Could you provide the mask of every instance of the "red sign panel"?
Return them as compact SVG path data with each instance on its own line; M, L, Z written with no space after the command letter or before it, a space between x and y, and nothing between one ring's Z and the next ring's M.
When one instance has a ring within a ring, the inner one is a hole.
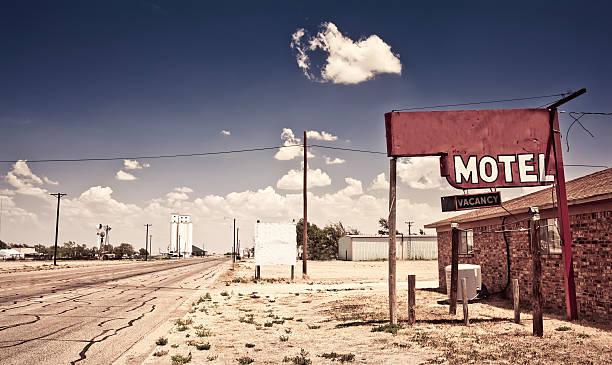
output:
M388 157L440 156L441 173L453 187L463 189L549 185L554 182L554 154L552 149L553 137L551 133L549 113L548 109L513 109L503 110L428 111L424 112L391 112L385 114Z

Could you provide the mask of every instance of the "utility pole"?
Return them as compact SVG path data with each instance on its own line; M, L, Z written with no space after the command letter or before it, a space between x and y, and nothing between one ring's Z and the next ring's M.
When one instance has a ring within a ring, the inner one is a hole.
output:
M411 234L411 226L416 222L410 221L406 221L404 222L408 225L409 233L408 235L410 236Z
M149 246L152 252L152 233L149 237Z
M236 251L237 253L237 257L241 257L240 252L240 248L239 231L239 227L237 228L236 239L236 243L237 247Z
M148 240L149 236L149 226L152 226L152 224L145 224L146 228L145 245L145 261L148 261L148 248L149 244Z
M4 196L0 196L0 238L1 240L2 226L2 222L3 208L3 204Z
M308 230L307 209L307 172L308 168L307 159L307 133L308 132L304 131L304 156L303 179L303 251L302 255L303 267L303 278L307 278L307 257L308 235L307 228Z
M56 260L57 258L57 251L58 231L59 224L60 204L60 198L68 194L62 193L54 193L56 194L51 194L49 195L57 197L57 207L56 224L55 235L54 256L54 266L57 266Z
M233 239L232 258L233 266L236 260L235 254L236 246L236 220L234 217L233 222Z

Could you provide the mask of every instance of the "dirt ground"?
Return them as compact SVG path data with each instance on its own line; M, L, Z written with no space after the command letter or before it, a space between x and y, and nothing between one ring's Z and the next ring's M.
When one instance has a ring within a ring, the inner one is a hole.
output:
M461 305L455 316L448 315L448 306L437 303L446 297L430 288L437 287L437 261L398 261L398 278L405 278L410 273L417 275L416 312L417 324L407 326L407 295L405 282L398 282L399 328L385 327L388 316L387 262L347 262L339 261L309 262L309 280L302 280L300 267L296 267L295 282L288 280L291 270L287 267L262 267L262 280L253 282L254 266L252 262L239 263L219 279L209 293L191 304L191 309L178 322L167 336L145 362L149 364L194 363L247 364L327 364L342 363L381 364L457 364L461 363L522 364L612 364L612 325L585 321L569 322L550 314L544 317L544 338L531 336L532 324L529 311L523 311L520 325L513 322L513 311L508 300L496 297L469 305L471 325L463 326Z
M92 266L115 264L119 264L128 262L131 260L61 260L57 260L57 266L53 266L53 260L0 260L0 273L23 272L47 270L55 270L69 268Z

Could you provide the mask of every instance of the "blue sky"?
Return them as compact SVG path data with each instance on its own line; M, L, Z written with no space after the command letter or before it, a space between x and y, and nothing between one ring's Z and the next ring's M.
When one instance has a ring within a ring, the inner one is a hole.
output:
M384 2L228 2L222 5L203 2L139 1L78 2L4 1L0 6L0 96L0 160L156 155L213 151L280 145L284 127L300 138L303 130L326 131L338 139L316 143L342 147L385 151L383 114L393 108L446 104L552 94L586 87L589 92L561 109L581 111L610 111L612 55L608 45L612 29L607 18L612 6L604 2L512 2L438 2L434 3ZM168 213L177 210L194 217L195 244L202 242L221 252L228 244L226 216L239 216L247 244L254 220L290 220L301 216L299 191L279 188L279 180L291 170L300 170L300 159L277 160L274 150L227 156L145 161L150 167L128 170L122 161L109 162L0 164L0 191L3 201L1 239L20 243L51 242L53 238L54 202L47 192L68 192L60 239L93 244L96 222L114 227L112 241L142 244L143 224L154 222L155 247L164 248L169 237ZM385 189L370 189L375 178L389 169L387 157L316 149L310 167L319 170L321 186L313 187L312 221L320 225L339 219L363 231L372 233L387 204ZM343 42L359 42L374 36L390 48L388 53L372 48L374 64L356 65L358 73L374 69L374 78L349 84L339 83L353 68L340 66L340 73L326 79L319 68L332 63L329 50L307 51L315 79L308 79L297 62L298 51L290 46L293 34L304 28L303 42L314 39L332 23ZM440 218L439 197L453 191L436 180L435 163L411 161L400 172L400 219L416 220L418 226ZM565 163L610 165L612 126L609 117L585 116L581 121L595 134L595 139L578 129L572 130L570 152L564 151ZM487 105L478 108L539 107L552 99ZM585 175L595 169L567 167L567 178ZM392 63L397 58L402 71L376 73ZM130 181L116 179L119 170L138 178ZM345 163L328 165L324 157L343 159ZM561 125L564 133L571 119L562 114ZM506 196L519 194L515 190L501 193Z

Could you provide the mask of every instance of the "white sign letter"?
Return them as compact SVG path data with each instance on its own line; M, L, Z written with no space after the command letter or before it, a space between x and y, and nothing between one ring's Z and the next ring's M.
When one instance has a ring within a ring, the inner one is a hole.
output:
M479 168L480 178L485 182L490 183L496 181L498 177L498 168L497 161L493 157L489 156L485 156L481 158L479 164ZM487 164L490 165L491 173L490 175L487 175Z
M471 178L471 183L476 184L478 183L477 168L477 163L476 156L471 156L468 158L467 165L464 165L463 162L462 157L455 155L454 159L455 179L457 184L462 184L462 176L466 182Z

